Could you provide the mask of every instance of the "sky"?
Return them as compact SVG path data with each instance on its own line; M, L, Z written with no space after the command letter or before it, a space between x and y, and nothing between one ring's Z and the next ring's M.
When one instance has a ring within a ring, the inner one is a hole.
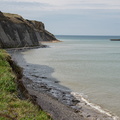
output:
M45 24L45 28L50 32L56 35L116 35L120 36L120 0L0 0L0 11L8 13L12 13L19 14L25 18L26 19L41 21Z

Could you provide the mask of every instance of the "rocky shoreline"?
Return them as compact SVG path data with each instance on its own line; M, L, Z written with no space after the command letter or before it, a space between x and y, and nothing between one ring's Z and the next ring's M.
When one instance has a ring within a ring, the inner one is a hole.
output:
M38 65L30 64L25 61L21 52L25 51L27 49L24 49L20 50L8 50L8 51L11 55L14 61L16 61L20 67L21 66L23 69L23 73L24 75L21 81L25 87L29 94L33 99L35 103L39 105L42 109L48 112L52 116L54 120L119 120L117 117L113 116L107 112L103 111L98 111L100 110L95 109L95 107L91 107L91 105L84 100L83 100L82 96L80 96L77 94L73 93L70 89L60 85L58 81L54 78L51 79L51 73L55 72L54 71L54 69L44 65Z

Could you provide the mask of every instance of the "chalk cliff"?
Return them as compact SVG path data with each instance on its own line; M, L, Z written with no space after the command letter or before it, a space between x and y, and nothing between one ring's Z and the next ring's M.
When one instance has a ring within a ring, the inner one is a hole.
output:
M56 40L55 36L46 30L44 24L42 22L27 20L25 19L21 16L16 14L4 13L0 12L0 48L9 48L20 47L37 46L41 45L39 41L51 41Z

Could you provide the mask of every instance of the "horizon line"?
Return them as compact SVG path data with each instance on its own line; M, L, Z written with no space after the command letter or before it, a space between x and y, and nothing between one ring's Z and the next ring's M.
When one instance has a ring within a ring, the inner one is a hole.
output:
M56 34L58 35L54 34L56 36L120 36L120 35L75 35L65 34L61 35L63 34Z

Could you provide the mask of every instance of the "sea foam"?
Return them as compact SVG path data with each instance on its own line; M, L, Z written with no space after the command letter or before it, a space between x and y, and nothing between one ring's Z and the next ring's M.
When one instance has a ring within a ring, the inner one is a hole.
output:
M75 98L83 103L87 104L89 106L93 109L97 111L110 117L114 120L120 120L120 118L118 116L114 115L112 114L114 113L109 112L111 111L105 110L99 106L90 102L89 103L89 99L88 101L84 96L83 98L84 94L79 93L75 92L71 92L71 93ZM80 105L80 103L77 104Z

